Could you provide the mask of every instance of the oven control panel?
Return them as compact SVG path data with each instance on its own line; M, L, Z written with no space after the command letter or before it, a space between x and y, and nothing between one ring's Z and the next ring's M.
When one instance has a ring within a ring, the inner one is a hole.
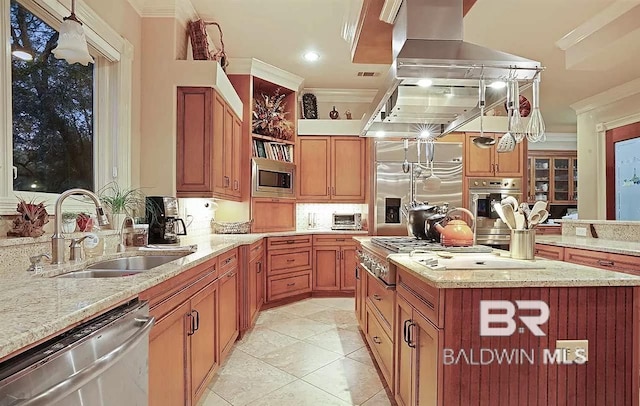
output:
M522 180L517 178L469 178L469 188L472 189L495 190L507 190L520 191L522 187Z

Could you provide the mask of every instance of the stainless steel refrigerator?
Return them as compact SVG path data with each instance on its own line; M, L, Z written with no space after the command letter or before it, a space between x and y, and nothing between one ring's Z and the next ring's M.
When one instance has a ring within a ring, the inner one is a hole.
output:
M413 173L415 180L415 201L441 205L446 202L452 207L463 207L462 194L463 169L462 162L463 151L461 143L435 143L433 157L433 172L442 181L438 190L430 192L424 190L424 182L431 172L425 156L426 144L421 145L421 161L423 168L420 174L417 165L411 165L408 173L403 172L403 163L405 156L403 141L376 141L375 146L375 197L375 231L376 235L407 235L406 218L400 213L403 205L411 202L411 178ZM418 152L416 140L410 140L406 159L411 163L418 163Z

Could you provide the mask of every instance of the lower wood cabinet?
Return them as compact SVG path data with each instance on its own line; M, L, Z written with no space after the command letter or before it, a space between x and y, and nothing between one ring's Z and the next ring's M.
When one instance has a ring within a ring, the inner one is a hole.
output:
M219 278L219 286L219 337L220 359L224 359L231 349L237 338L239 333L238 316L238 273L237 267L230 270Z
M266 301L270 302L305 293L311 292L312 286L312 235L301 235L300 236L278 237L268 237L267 244Z
M341 291L354 292L356 283L355 270L358 261L356 254L356 244L351 235L330 236L326 235L314 235L313 240L313 291Z
M219 364L219 356L216 343L217 337L216 330L218 317L218 280L211 283L195 295L190 301L191 305L190 320L193 324L191 330L187 333L190 339L191 389L191 393L192 399L199 399L206 389L209 382Z
M366 297L367 275L366 270L364 270L358 262L356 265L355 274L356 281L355 288L355 311L357 320L360 327L365 332L365 325Z
M311 270L307 270L305 271L295 272L288 274L272 276L268 278L267 297L268 302L304 293L307 293L311 291Z
M571 248L564 248L564 261L613 271L629 273L636 275L640 275L640 257L627 255L586 250Z
M250 258L249 265L247 270L248 274L248 284L246 293L248 309L248 328L253 324L264 301L265 280L264 263L264 242L262 241L252 245L249 251Z
M537 256L548 259L553 260L564 261L564 248L560 247L542 244L537 243L535 246L535 256Z
M256 233L265 232L292 231L296 229L296 201L292 199L264 198L253 198L251 206L251 218L253 219L252 232Z

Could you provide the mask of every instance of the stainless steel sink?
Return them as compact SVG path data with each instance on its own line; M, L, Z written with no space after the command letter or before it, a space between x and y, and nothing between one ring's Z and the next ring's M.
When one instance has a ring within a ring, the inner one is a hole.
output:
M91 265L84 270L72 272L58 276L62 278L97 278L120 277L138 274L175 260L182 258L184 255L159 255L137 256L127 257L108 260L98 262Z

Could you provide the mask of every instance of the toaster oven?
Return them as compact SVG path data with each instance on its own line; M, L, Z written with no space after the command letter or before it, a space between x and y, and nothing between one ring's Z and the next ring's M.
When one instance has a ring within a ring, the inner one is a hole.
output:
M332 223L331 230L361 230L362 226L361 213L354 213L344 214L334 213L332 216Z

